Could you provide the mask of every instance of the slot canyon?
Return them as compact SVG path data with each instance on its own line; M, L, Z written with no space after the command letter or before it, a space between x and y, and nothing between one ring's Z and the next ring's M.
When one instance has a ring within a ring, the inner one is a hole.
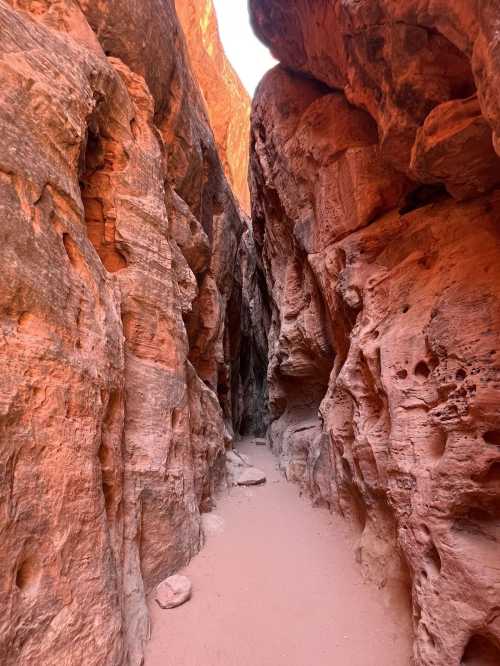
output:
M498 0L248 0L249 19L255 34L276 60L251 98L225 52L212 0L0 0L0 563L0 665L13 666L500 666L500 5ZM163 610L154 602L160 583L183 571L194 579L193 599L178 609Z

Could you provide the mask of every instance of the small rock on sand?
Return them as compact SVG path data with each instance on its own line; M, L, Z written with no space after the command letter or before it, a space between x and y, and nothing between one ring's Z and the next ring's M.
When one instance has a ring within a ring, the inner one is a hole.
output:
M245 468L239 476L236 483L240 486L247 486L258 485L262 484L266 482L266 477L264 473L260 469L253 467Z
M191 581L185 576L179 575L175 575L168 578L158 585L156 590L155 599L159 606L164 609L171 609L180 606L190 599L192 591L192 586Z

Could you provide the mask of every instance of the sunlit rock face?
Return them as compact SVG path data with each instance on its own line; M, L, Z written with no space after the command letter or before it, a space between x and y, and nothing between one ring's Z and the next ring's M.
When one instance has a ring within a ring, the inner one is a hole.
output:
M171 0L55 1L0 1L0 199L1 219L0 351L1 507L0 662L6 666L80 664L140 664L149 625L144 593L188 561L201 545L200 512L211 509L214 490L224 471L224 452L236 428L256 426L256 397L265 393L265 314L251 231L225 178L201 94L188 62L183 34ZM239 357L243 341L247 346L244 368Z
M233 190L245 212L250 213L250 198L248 184L249 142L249 128L251 101L249 96L227 58L220 39L213 0L176 0L177 12L185 33L191 65L201 89L226 175L232 186Z
M367 573L381 585L411 592L416 665L500 664L500 624L498 618L500 540L500 275L499 112L498 4L382 0L350 2L251 0L252 19L257 32L283 63L265 77L258 90L252 112L251 188L255 237L264 264L271 297L272 319L269 341L270 438L288 476L301 484L317 502L338 510L358 527L360 538L359 557Z

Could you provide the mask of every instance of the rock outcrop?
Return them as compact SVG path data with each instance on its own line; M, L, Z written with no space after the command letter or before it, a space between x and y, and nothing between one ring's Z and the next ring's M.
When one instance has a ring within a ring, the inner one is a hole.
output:
M199 86L190 67L184 37L172 0L8 0L0 0L0 185L2 285L0 291L0 350L1 506L0 662L5 665L140 664L149 623L144 594L188 561L201 545L200 513L212 506L214 489L225 468L224 454L234 428L252 428L256 417L244 409L265 391L266 340L259 279L255 272L252 234L225 178ZM246 344L244 364L239 349Z
M209 117L226 175L245 212L250 213L250 198L248 179L251 99L226 56L220 38L213 0L176 0L177 13L185 32L191 64L205 100Z
M254 28L282 64L267 75L257 91L252 114L252 196L254 234L265 268L272 309L269 342L269 388L272 420L269 437L289 478L298 481L316 501L343 513L360 529L359 557L368 574L382 585L411 592L415 640L415 663L421 666L487 665L500 663L499 576L500 538L500 247L499 242L500 184L499 10L496 2L453 3L446 0L365 0L336 2L299 0L250 0Z

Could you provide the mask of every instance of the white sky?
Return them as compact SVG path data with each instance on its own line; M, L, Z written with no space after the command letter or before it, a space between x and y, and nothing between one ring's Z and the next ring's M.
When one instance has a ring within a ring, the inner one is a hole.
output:
M256 87L266 72L276 64L269 52L253 33L248 15L247 0L213 0L217 14L221 38L227 55L249 93L252 97Z

